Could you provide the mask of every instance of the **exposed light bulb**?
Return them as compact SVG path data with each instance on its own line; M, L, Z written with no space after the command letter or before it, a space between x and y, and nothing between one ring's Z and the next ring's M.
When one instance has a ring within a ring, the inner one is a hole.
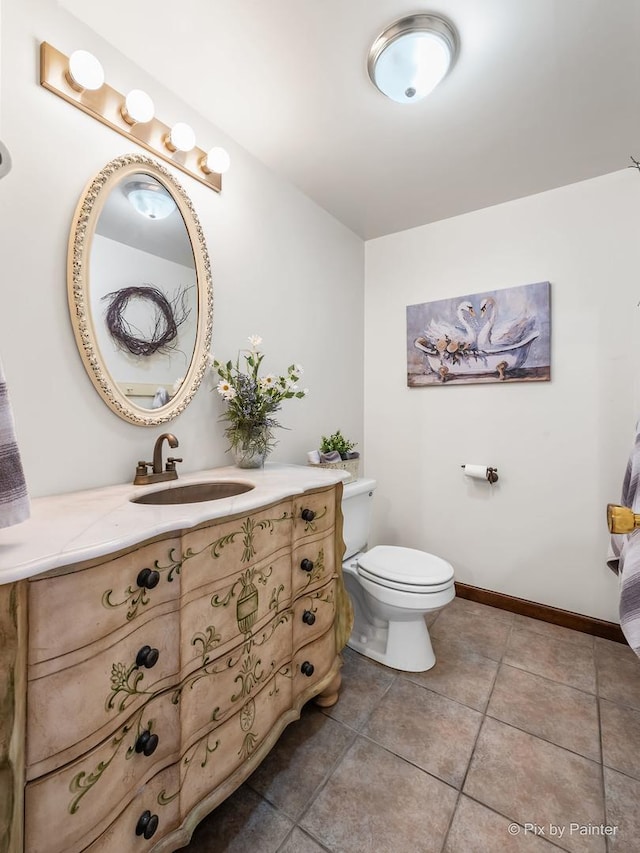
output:
M146 123L152 120L155 114L155 109L153 101L147 93L139 89L133 89L127 95L124 103L121 109L122 116L127 123L131 125L139 123Z
M204 172L208 174L214 172L218 174L223 174L230 168L230 159L229 155L225 149L221 147L212 147L201 161L201 167Z
M195 147L195 134L192 128L187 124L183 122L178 122L172 126L169 134L165 139L165 145L171 151L189 152Z
M77 91L81 92L86 90L93 91L100 89L104 83L105 77L103 67L97 58L92 54L84 50L75 50L69 58L69 65L67 75L67 79L71 86Z

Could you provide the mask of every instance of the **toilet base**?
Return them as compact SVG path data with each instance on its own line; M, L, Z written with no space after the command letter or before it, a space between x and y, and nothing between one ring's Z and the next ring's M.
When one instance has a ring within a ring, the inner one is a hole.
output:
M426 623L423 614L417 614L415 619L406 621L389 621L384 628L358 620L357 613L353 631L347 643L349 647L360 653L389 667L410 672L423 672L433 667L436 661Z

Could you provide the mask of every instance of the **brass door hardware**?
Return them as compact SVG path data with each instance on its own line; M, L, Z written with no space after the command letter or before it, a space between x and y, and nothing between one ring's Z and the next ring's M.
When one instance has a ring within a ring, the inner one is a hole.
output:
M607 522L610 533L615 534L626 534L631 532L640 526L640 515L634 513L632 509L623 506L612 504L607 504Z

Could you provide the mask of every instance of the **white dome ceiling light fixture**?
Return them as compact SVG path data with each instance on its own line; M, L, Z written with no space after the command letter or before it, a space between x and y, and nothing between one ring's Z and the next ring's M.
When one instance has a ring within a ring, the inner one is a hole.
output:
M151 180L145 181L130 181L123 187L123 191L134 209L141 215L151 220L159 220L167 218L176 208L176 204L170 194L158 183Z
M457 33L453 25L442 17L426 14L415 14L398 20L389 26L375 39L368 56L368 73L376 88L393 101L404 104L417 102L429 94L440 83L452 66L457 55L459 42Z

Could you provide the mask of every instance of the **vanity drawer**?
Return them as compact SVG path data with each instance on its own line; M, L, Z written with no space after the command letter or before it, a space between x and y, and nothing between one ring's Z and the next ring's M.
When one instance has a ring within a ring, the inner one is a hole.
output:
M294 604L293 611L293 648L294 652L318 636L325 633L333 624L335 616L336 601L334 580L324 586L301 595Z
M154 848L161 838L178 827L180 820L179 797L170 798L170 793L179 789L179 765L174 765L160 773L146 784L107 830L93 843L83 849L85 853L146 853ZM147 811L158 818L157 830L149 840L135 832L141 818ZM64 853L76 853L75 849L64 851ZM46 853L54 853L50 849Z
M290 551L281 549L274 559L256 563L240 573L215 580L182 597L181 648L182 676L218 658L224 658L248 635L258 626L270 620L278 612L290 606L291 598L291 566Z
M336 570L334 537L332 533L321 537L306 541L294 547L292 558L292 594L295 599L302 593L314 589L324 584L334 575Z
M87 650L87 657L79 662L73 654L73 664L65 667L65 658L57 659L58 668L38 677L44 665L28 668L27 705L27 765L29 778L46 773L78 757L114 732L142 705L156 694L176 681L179 668L179 618L176 612L137 627L123 640L93 656Z
M179 708L171 700L171 694L167 693L143 706L110 738L76 761L63 767L56 774L49 774L27 784L25 794L27 820L26 827L26 850L54 852L83 849L113 821L114 814L123 809L141 787L161 769L178 761L180 756L180 731ZM57 827L54 847L51 841L51 829ZM143 753L144 746L150 754ZM157 745L152 741L157 736Z
M263 510L229 521L188 531L183 535L181 582L183 595L188 595L193 591L209 584L214 580L245 569L257 562L262 562L282 549L290 547L292 523L292 501L284 501Z
M335 486L321 491L307 493L294 499L293 504L294 526L293 530L294 542L308 536L332 530L335 524L336 496Z
M171 554L179 553L180 540L174 536L142 547L132 552L92 567L54 576L33 578L28 583L29 629L29 663L39 663L87 646L130 624L137 624L178 607L179 577L170 571L172 563Z
M334 629L332 628L321 637L296 652L293 663L293 693L294 701L301 696L305 702L304 693L308 694L308 699L315 693L313 689L329 672L336 659L337 654ZM304 664L310 664L311 669Z
M268 619L256 624L252 634L222 657L213 660L187 677L180 686L181 722L184 730L195 736L222 723L231 715L236 714L247 700L263 689L264 685L273 678L274 674L290 664L293 611L289 605Z
M281 672L275 673L258 694L244 701L236 714L189 747L180 764L181 772L180 805L182 820L210 792L222 785L216 796L216 805L222 800L253 772L276 741L285 725L299 715L291 713L291 674L290 665L286 665Z

